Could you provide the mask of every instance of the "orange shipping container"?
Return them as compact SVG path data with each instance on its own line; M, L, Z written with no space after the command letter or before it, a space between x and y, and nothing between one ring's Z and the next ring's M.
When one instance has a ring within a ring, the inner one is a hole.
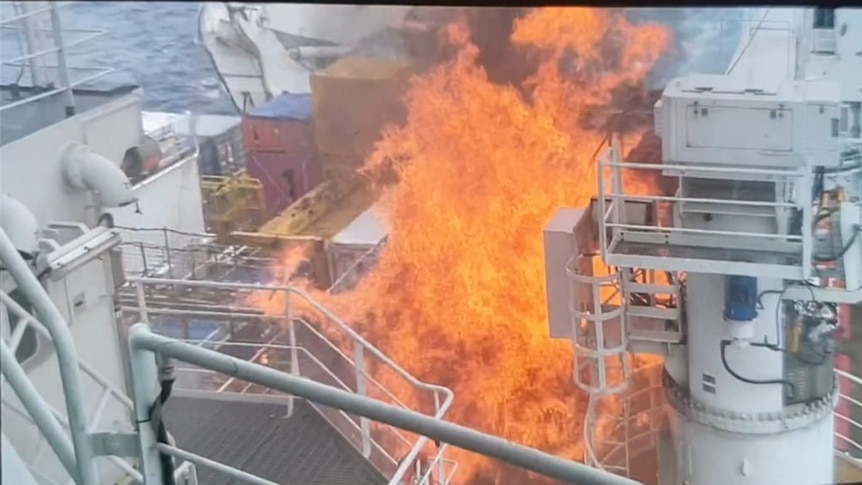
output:
M318 152L327 155L364 158L370 153L374 143L380 139L382 129L389 123L400 124L406 119L406 111L403 99L414 71L413 65L400 61L381 59L343 58L325 69L314 74L311 80L314 107L315 137Z

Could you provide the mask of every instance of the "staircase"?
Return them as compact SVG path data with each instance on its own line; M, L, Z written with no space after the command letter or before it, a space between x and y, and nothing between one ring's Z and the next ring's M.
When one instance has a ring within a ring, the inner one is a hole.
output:
M324 406L215 372L179 363L173 392L162 413L174 441L188 451L176 461L176 473L196 484L233 483L239 475L255 483L326 483L446 485L450 482L458 465L446 458L447 444L438 446L426 438L334 408ZM185 280L134 277L116 290L117 330L124 340L132 323L149 322L154 330L243 361L264 365L292 375L408 409L393 393L373 377L387 371L388 383L420 397L424 411L441 421L454 398L450 389L419 382L325 308L295 289L246 283L270 280L269 267L257 258L250 268L212 258L214 267L194 263ZM37 484L69 484L78 473L66 410L54 408L40 394L55 386L39 382L43 373L22 357L38 343L43 360L56 352L56 331L35 317L28 300L0 291L0 313L9 324L3 336L3 400L4 434L13 433L16 453L5 456L10 461L9 470L26 467ZM102 483L141 482L140 459L127 448L136 434L132 418L136 408L129 394L111 383L94 364L124 367L121 362L108 362L96 355L81 356L75 360L83 381L87 433L94 433L95 454L103 457L96 468ZM286 302L285 314L270 316L244 303L254 291L275 294ZM188 266L186 259L203 254L197 246L190 255L164 254L164 262L172 267ZM65 325L70 342L83 338L106 338L110 335L78 335L79 325ZM190 279L198 275L241 282ZM297 305L307 310L301 314L289 310ZM104 256L122 258L120 253L108 251ZM26 264L18 270L30 272Z
M246 361L264 365L338 389L370 397L407 409L395 393L373 377L384 372L399 379L398 388L418 396L427 405L421 409L441 420L454 399L451 390L420 382L366 341L336 316L301 292L292 288L243 283L153 278L137 278L119 295L120 310L125 322L147 321L157 333L166 330L171 322L183 322L189 334L208 335L209 339L179 339ZM400 483L406 474L417 476L417 483L446 485L451 479L457 465L445 457L446 445L437 448L432 442L387 425L372 425L367 419L279 393L265 387L184 364L176 367L175 406L166 406L165 419L179 424L187 420L203 422L213 415L223 416L213 426L236 426L244 430L257 427L260 433L269 433L273 427L284 427L282 443L286 450L272 457L294 470L315 469L321 473L328 468L308 465L302 455L290 452L291 442L307 445L318 442L320 449L341 450L343 446L326 442L321 436L335 437L348 443L353 452L341 454L345 463L355 462L355 455L372 463L375 474L368 475L361 465L352 466L351 475L370 476L368 483ZM190 431L176 433L177 443L199 443L202 456L231 456L223 461L244 462L234 452L211 449L220 440L203 440ZM243 303L254 293L270 293L284 303L285 311L282 315L266 315L259 309ZM281 415L285 422L257 423L258 413ZM261 475L266 476L269 463L260 463ZM290 310L299 307L306 309L301 315ZM278 471L272 471L273 481L279 481ZM175 334L177 327L175 323L167 332ZM251 434L248 439L259 439L260 435ZM305 424L290 424L298 419Z

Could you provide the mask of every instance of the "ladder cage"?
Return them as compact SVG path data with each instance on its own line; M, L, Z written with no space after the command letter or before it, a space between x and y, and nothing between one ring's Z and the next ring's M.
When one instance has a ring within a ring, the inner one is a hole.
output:
M571 259L566 267L569 283L570 302L569 306L575 355L575 366L574 373L576 384L585 391L591 393L614 393L622 391L627 387L631 372L628 351L624 313L620 300L620 272L614 268L608 268L608 275L595 275L594 269L600 260L598 255L580 255Z

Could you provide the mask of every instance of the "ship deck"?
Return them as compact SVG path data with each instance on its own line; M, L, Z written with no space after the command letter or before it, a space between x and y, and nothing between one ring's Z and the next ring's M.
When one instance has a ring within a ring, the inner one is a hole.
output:
M165 408L165 420L179 447L263 478L285 485L383 485L388 481L363 457L310 405L298 400L292 417L286 417L286 405L184 397L171 397ZM218 472L198 467L199 483L211 485L227 485L235 482Z
M0 146L13 142L59 122L66 118L64 97L62 93L58 93L35 100L36 94L32 88L7 85L0 85L0 109L10 105L28 97L35 98L0 112ZM132 85L125 85L110 89L74 89L73 92L78 115L128 95L139 87Z

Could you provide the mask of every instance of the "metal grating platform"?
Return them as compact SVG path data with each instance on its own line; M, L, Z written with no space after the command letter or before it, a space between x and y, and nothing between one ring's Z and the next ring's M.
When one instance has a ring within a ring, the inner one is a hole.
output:
M168 402L165 409L165 420L179 447L242 470L285 485L385 485L388 481L345 440L309 404L298 400L293 417L286 418L286 406L282 405L184 397L176 396ZM198 467L199 483L210 485L231 485L238 483L216 472Z

